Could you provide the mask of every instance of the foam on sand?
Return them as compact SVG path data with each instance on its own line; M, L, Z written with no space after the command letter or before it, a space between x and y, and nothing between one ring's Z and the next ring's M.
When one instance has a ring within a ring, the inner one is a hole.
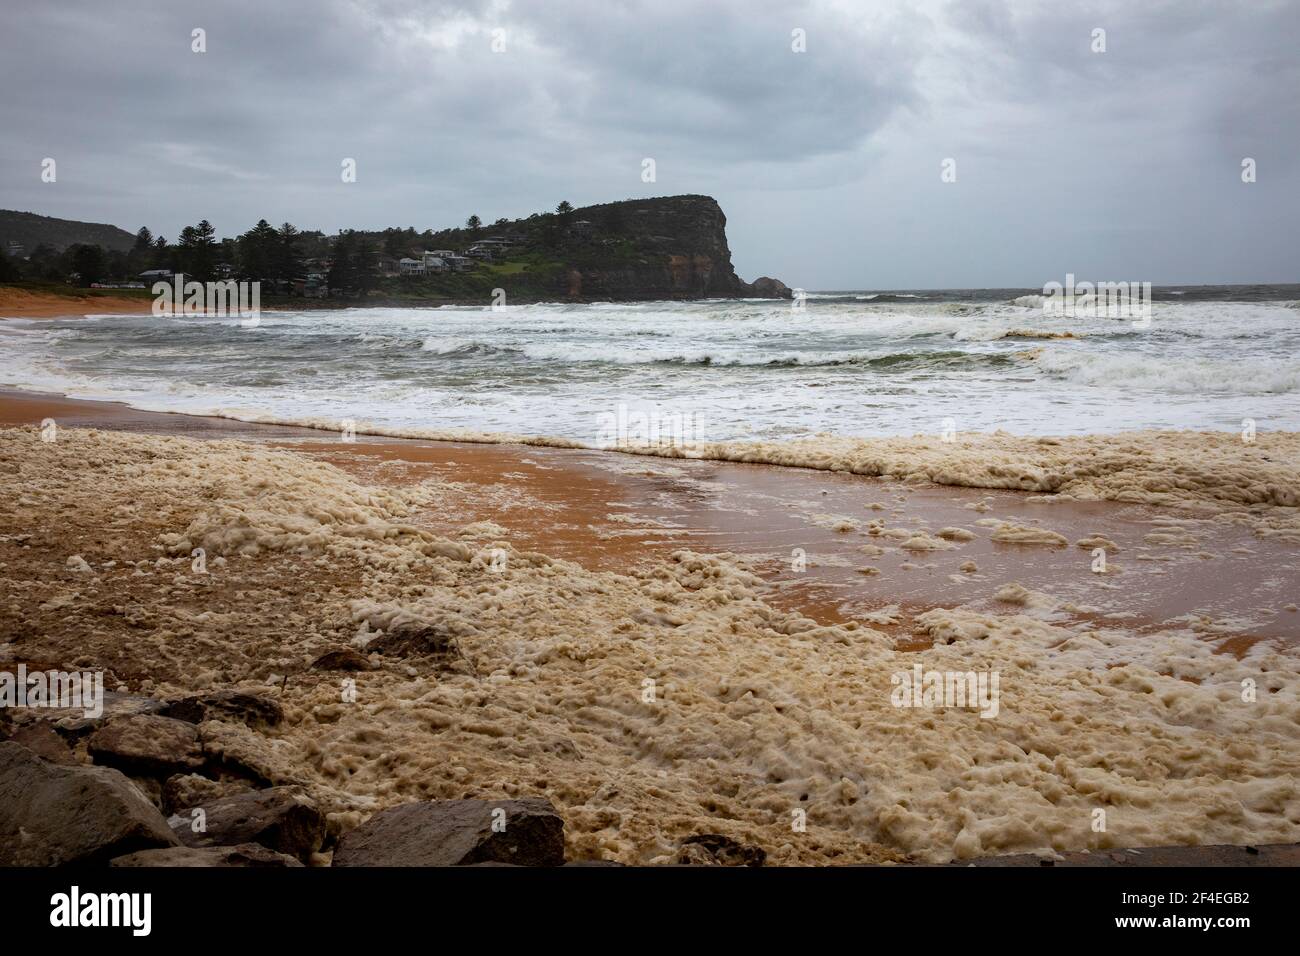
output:
M421 527L425 509L447 507L439 482L378 489L295 453L236 443L64 429L48 444L31 428L0 431L0 583L6 596L0 636L9 654L109 667L131 689L169 695L217 685L275 689L286 711L283 725L267 733L210 720L201 727L207 747L275 782L300 782L330 810L335 828L353 826L376 808L418 798L546 794L564 815L570 856L666 862L684 837L711 831L762 844L773 863L962 859L987 854L1163 844L1290 842L1300 839L1300 654L1257 643L1240 659L1212 652L1212 623L1190 620L1153 635L1068 617L936 608L917 618L935 645L922 653L896 651L894 639L860 622L828 626L767 604L764 584L739 557L682 551L628 574L598 573L500 542L506 562L486 562L480 549ZM1247 517L1263 531L1292 526L1295 439L1268 435L1246 453L1208 437L1043 444L996 436L977 445L821 443L819 450L765 446L757 454L850 469L1098 497L1151 496ZM895 707L890 678L917 665L940 672L998 672L1002 697L995 719L962 707ZM430 633L455 643L454 660L377 658L381 669L355 673L356 702L341 699L338 675L307 669L315 655L344 643L369 648L380 635ZM206 550L207 574L192 571L192 550ZM1016 593L1025 612L1047 598ZM1097 808L1106 810L1106 831L1093 830ZM64 567L74 551L90 571ZM1243 680L1258 692L1244 701Z
M1146 430L1120 434L1033 438L1004 434L958 434L952 443L933 437L860 439L828 436L789 442L724 442L625 450L642 454L783 465L979 488L1031 491L1080 500L1106 500L1192 509L1214 519L1245 524L1261 535L1300 543L1300 432L1259 432L1249 444L1235 433Z

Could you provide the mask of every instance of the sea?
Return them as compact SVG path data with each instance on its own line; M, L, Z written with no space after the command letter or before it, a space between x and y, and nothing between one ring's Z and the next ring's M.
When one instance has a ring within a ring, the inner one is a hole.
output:
M789 440L820 436L900 436L974 431L1037 435L1108 433L1147 428L1239 430L1300 429L1300 285L1156 287L1145 315L1115 315L1077 300L1066 310L1049 308L1040 289L816 291L796 301L743 300L263 311L259 317L112 315L0 322L0 386L127 403L136 408L400 435L545 436L598 446L638 440Z

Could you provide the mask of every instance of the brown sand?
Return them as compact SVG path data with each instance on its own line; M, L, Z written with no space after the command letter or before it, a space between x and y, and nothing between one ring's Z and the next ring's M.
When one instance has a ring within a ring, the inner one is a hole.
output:
M152 306L152 298L113 294L113 290L85 290L84 294L66 295L38 292L12 287L0 286L0 318L64 318L82 316L88 314L148 314Z
M1235 527L1144 504L1065 500L1049 504L1028 493L922 484L804 469L690 460L665 461L578 449L361 438L350 444L312 429L135 410L120 404L0 390L0 425L36 424L50 417L63 427L95 427L160 434L276 441L376 484L410 484L430 477L474 486L477 509L434 526L445 532L472 521L493 521L515 544L599 570L622 571L665 558L680 548L744 555L773 586L772 603L824 622L845 622L897 605L896 621L871 623L919 650L930 640L913 632L916 615L955 602L1006 610L1008 604L988 597L1013 582L1069 600L1082 617L1146 628L1189 616L1231 620L1239 624L1219 640L1225 652L1239 654L1261 638L1300 643L1300 614L1285 610L1300 594L1300 549ZM917 531L944 550L911 550L900 530ZM1093 573L1092 538L1107 545L1108 574ZM1036 531L1063 537L1068 545L1017 544L1016 537L1034 541ZM971 532L970 540L936 538L946 527ZM1181 529L1173 547L1158 540L1169 526ZM805 552L804 571L794 570L795 548ZM872 534L872 521L881 522L886 534ZM856 526L836 531L837 518Z

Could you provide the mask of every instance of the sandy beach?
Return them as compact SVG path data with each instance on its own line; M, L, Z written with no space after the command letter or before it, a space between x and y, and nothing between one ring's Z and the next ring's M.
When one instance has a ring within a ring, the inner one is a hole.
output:
M275 731L206 721L203 745L244 776L303 787L326 811L335 836L379 809L412 799L546 795L563 815L569 858L670 863L688 837L713 832L764 849L769 863L945 862L993 855L1168 845L1295 842L1300 837L1297 500L1300 436L1265 432L1248 446L1231 434L1155 433L1043 440L981 435L950 445L924 439L712 446L642 455L528 445L398 440L136 411L124 406L10 392L0 396L0 572L8 600L0 640L9 661L106 669L111 689L166 698L227 687L275 696L287 716ZM925 670L998 672L1002 691L997 720L966 707L906 708L892 702L893 676ZM347 648L365 667L342 675L312 664ZM339 699L342 680L356 680L356 702ZM1096 548L1107 551L1106 572L1094 572Z
M79 314L149 314L152 306L152 298L115 294L110 290L80 290L80 294L58 295L10 287L0 287L0 318L63 319Z

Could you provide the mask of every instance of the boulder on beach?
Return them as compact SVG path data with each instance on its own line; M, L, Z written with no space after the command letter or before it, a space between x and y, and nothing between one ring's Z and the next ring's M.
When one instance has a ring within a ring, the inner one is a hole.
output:
M423 801L403 804L376 813L365 823L341 837L333 858L333 866L455 866L488 863L502 863L529 866L558 866L564 863L563 821L549 800L540 797L515 800L490 800L474 799Z
M271 727L279 724L283 717L283 710L278 702L266 696L235 690L227 690L165 702L160 711L162 715L195 724L208 720L238 720L252 727Z
M208 802L239 793L244 793L256 789L252 783L238 779L214 779L194 773L172 775L163 782L160 795L164 812L170 815L194 807L199 807Z
M766 860L766 851L755 845L741 842L721 834L699 834L685 839L679 849L677 861L681 865L762 866Z
M193 724L153 714L141 714L115 720L94 732L87 742L87 751L96 764L110 766L132 775L164 776L196 769L204 765L204 757L198 730Z
M71 749L63 738L48 721L36 721L18 727L9 732L8 739L22 745L50 762L74 766L77 762Z
M315 658L310 666L314 670L349 671L355 672L373 670L374 666L366 656L352 648L338 648L324 653Z
M252 842L295 857L305 862L320 849L326 833L326 817L311 799L298 787L275 787L269 789L220 797L196 807L180 808L167 821L179 841L189 847L233 846Z
M304 866L298 859L254 843L246 843L235 846L189 847L173 847L145 850L115 858L108 864L113 867L142 868L150 867L215 868L269 867L276 868Z
M52 866L101 863L122 855L153 848L175 846L179 842L160 812L124 774L109 767L65 766L46 761L22 745L10 741L0 743L0 866Z

